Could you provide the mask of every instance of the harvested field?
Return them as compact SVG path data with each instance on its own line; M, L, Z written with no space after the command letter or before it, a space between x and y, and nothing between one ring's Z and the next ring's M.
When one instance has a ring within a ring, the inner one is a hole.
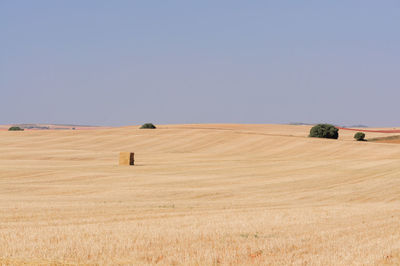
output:
M353 131L340 131L340 140L331 140L307 138L310 126L268 125L158 125L156 130L140 130L136 127L74 131L48 130L44 131L0 132L0 264L55 264L212 265L289 265L395 265L399 263L400 245L400 148L397 144L353 141ZM135 151L135 166L118 166L120 151ZM372 132L366 135L371 138L389 135Z

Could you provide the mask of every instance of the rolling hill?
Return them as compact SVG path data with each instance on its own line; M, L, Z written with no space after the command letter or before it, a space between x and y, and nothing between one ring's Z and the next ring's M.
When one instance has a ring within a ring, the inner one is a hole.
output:
M310 126L302 125L257 125L211 124L207 125L164 125L155 130L141 130L136 127L128 127L74 131L47 130L43 131L0 132L0 264L64 264L207 265L267 264L282 265L371 265L399 263L400 239L400 146L392 143L358 142L353 140L354 131L341 131L339 140L307 138ZM118 154L122 151L135 151L136 166L118 166ZM381 137L390 135L371 131L366 137Z

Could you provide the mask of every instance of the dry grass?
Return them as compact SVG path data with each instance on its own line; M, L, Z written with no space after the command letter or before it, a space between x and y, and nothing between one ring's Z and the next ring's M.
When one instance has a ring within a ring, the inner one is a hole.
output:
M354 132L343 132L339 141L307 138L308 126L259 125L177 125L160 127L150 131L130 127L104 130L78 131L46 131L0 132L0 264L8 265L21 264L90 264L231 265L244 264L267 265L361 265L398 264L400 247L400 150L398 145L352 141ZM118 166L119 151L135 151L137 166Z

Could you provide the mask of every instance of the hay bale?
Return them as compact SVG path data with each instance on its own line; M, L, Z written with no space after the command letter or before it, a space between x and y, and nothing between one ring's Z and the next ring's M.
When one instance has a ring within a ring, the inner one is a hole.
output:
M120 152L119 161L119 165L134 165L134 153L130 152Z

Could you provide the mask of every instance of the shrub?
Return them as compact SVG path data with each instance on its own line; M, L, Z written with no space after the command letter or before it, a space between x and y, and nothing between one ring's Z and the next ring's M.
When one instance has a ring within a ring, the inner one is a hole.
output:
M338 133L339 129L334 126L330 124L318 124L311 128L309 137L327 138L334 139L338 139L339 135Z
M156 129L156 126L154 124L150 123L146 123L144 124L139 128L144 129Z
M361 132L357 132L356 134L355 132L354 139L356 139L358 141L365 141L365 133Z
M25 130L17 126L13 126L8 129L10 131L23 131Z

